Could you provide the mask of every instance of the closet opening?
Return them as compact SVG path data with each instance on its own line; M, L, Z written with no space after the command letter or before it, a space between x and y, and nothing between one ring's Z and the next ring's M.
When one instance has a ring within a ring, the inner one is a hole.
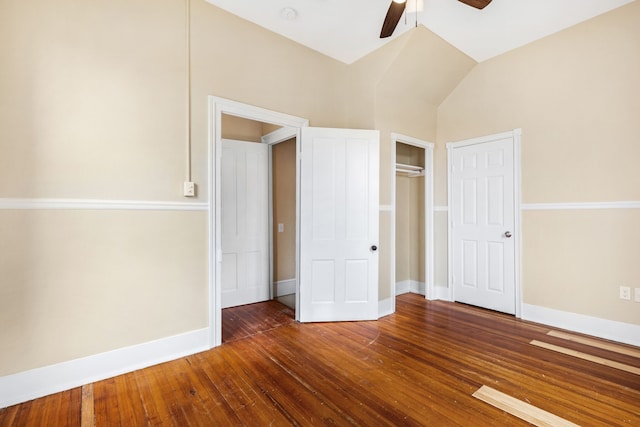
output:
M392 283L394 296L410 292L422 295L429 299L433 299L434 264L433 243L433 144L402 135L392 134L392 159L393 163L392 186L392 210L393 214L392 227Z

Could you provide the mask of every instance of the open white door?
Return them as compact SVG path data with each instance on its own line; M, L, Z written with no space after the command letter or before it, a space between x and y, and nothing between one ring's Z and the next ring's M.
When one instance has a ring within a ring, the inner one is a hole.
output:
M300 259L299 318L300 322L371 320L378 318L378 243L379 131L369 130L331 129L303 127L301 131L300 204Z
M228 140L222 140L221 196L222 230L222 272L221 307L225 308L268 300L270 296L269 281L268 218L268 145L259 143Z
M516 181L516 144L512 132L479 139L448 144L450 172L449 182L450 188L450 235L451 277L454 300L510 314L516 314L517 278L517 258L516 253L519 229L516 215L518 204Z

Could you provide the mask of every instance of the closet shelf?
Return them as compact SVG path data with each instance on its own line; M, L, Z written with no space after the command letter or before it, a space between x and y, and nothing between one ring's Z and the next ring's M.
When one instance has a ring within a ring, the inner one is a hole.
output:
M415 177L422 176L424 175L424 168L420 166L411 165L399 163L396 163L396 172L409 173L407 174L411 177Z

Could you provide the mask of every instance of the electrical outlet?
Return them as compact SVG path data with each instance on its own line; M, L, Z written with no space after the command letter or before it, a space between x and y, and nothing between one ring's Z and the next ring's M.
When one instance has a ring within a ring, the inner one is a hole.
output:
M193 182L184 182L183 191L183 195L186 197L194 197L195 195L195 183Z
M640 302L640 288L635 288L634 297L634 301L636 302Z
M625 300L631 300L631 288L626 286L620 286L619 291L619 298Z

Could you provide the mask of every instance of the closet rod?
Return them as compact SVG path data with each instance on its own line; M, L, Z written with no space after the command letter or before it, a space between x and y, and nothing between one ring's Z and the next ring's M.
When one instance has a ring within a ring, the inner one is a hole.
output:
M399 163L396 163L396 172L400 172L407 173L411 176L423 176L424 172L424 168L420 166L411 165Z

